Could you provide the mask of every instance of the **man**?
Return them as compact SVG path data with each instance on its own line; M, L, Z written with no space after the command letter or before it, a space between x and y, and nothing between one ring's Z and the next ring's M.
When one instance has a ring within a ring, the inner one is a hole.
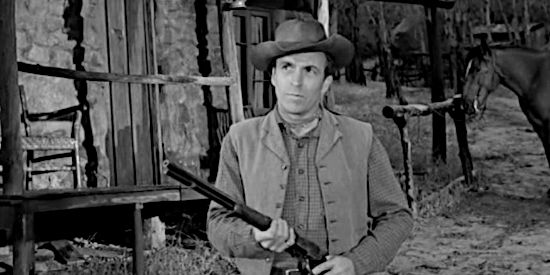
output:
M410 233L413 221L403 194L395 178L386 153L378 139L374 137L370 124L332 113L323 108L322 99L332 83L331 70L347 65L353 57L354 46L340 34L326 38L322 25L315 20L294 20L282 22L275 32L275 41L262 42L252 49L251 61L257 69L271 71L271 82L275 88L278 104L265 116L250 119L233 125L223 141L216 186L237 200L274 219L267 231L259 231L215 203L211 204L208 215L208 235L213 246L223 253L234 258L241 274L296 274L297 261L283 250L293 245L296 233L314 242L329 254L327 261L312 269L314 274L365 274L383 270L395 255L399 247Z

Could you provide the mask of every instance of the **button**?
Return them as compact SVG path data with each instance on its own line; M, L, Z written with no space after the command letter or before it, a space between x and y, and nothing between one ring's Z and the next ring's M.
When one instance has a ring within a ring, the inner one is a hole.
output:
M326 165L322 164L321 164L317 167L320 168L326 168Z
M297 146L298 144L298 148L303 148L304 147L304 143L302 142L298 142Z
M332 239L329 241L334 242L332 243L339 241L336 239Z
M329 200L328 202L327 200L327 204L333 204L336 202L333 200Z
M276 203L276 208L281 208L283 204L281 203Z
M281 170L287 170L288 169L288 165L287 164L283 164L281 168L283 169Z
M297 226L297 228L302 230L306 227L302 224L301 224Z
M331 224L335 223L338 221L335 219L333 219L329 221Z
M305 197L303 196L299 196L299 199L297 200L301 201L305 201Z
M285 185L284 184L280 184L280 187L283 191L285 189Z
M327 185L332 184L330 183L332 182L328 181L323 183L325 184L323 185Z
M300 174L304 174L305 170L304 172L304 169L300 168L299 170L298 168L298 173Z
M272 260L270 258L266 258L265 260L266 262L270 262Z

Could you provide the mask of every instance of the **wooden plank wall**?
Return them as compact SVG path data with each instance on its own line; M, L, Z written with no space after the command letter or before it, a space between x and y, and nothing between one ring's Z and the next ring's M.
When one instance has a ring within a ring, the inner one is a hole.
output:
M111 169L111 186L116 185L131 185L134 181L134 165L130 163L133 159L130 115L129 96L129 84L116 83L110 82L111 104L111 111L112 123L109 129L112 135L112 143L108 147L111 151L110 157ZM107 26L109 65L109 72L128 74L128 69L126 36L125 14L121 11L125 10L124 5L124 1L116 0L114 1L106 1Z
M151 98L148 92L150 88L143 84L131 84L110 82L112 124L110 129L112 140L108 146L111 151L109 155L111 162L111 186L150 185L154 184L157 177L154 172L155 163L159 160L153 157L153 141L151 129L156 120L151 116ZM151 32L146 32L146 17L150 14L145 12L145 0L137 0L129 1L118 0L114 1L106 1L107 26L109 61L109 69L111 73L136 74L142 75L149 73L148 62L148 52L146 40L146 36L150 36Z
M135 170L135 183L138 185L149 185L153 184L153 173L151 133L150 115L148 92L148 86L141 84L130 84L130 90L133 145L133 149L136 169ZM128 45L129 67L129 74L148 74L146 51L146 38L144 17L144 0L133 0L131 1L125 1L126 5Z

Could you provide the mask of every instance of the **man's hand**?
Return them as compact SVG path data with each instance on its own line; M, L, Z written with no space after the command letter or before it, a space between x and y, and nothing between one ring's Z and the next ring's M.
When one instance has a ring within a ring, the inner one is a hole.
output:
M269 229L265 231L261 231L253 227L253 231L254 239L264 248L276 252L281 252L294 244L295 240L295 234L293 229L289 227L286 221L279 218L280 219L273 220L271 224Z
M333 275L356 275L353 263L350 259L342 256L334 256L330 255L327 257L327 261L320 264L311 270L314 274Z

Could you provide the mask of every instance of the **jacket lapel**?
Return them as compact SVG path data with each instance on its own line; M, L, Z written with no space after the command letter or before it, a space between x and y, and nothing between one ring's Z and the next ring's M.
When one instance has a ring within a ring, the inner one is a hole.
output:
M320 138L316 156L316 161L318 164L333 147L336 143L342 136L342 134L338 128L338 122L335 116L327 110L323 110L323 117L320 124L321 130Z
M260 137L263 144L268 148L284 162L289 164L289 158L284 143L283 138L275 117L275 110L272 110L265 118L261 126L262 130L261 137Z

